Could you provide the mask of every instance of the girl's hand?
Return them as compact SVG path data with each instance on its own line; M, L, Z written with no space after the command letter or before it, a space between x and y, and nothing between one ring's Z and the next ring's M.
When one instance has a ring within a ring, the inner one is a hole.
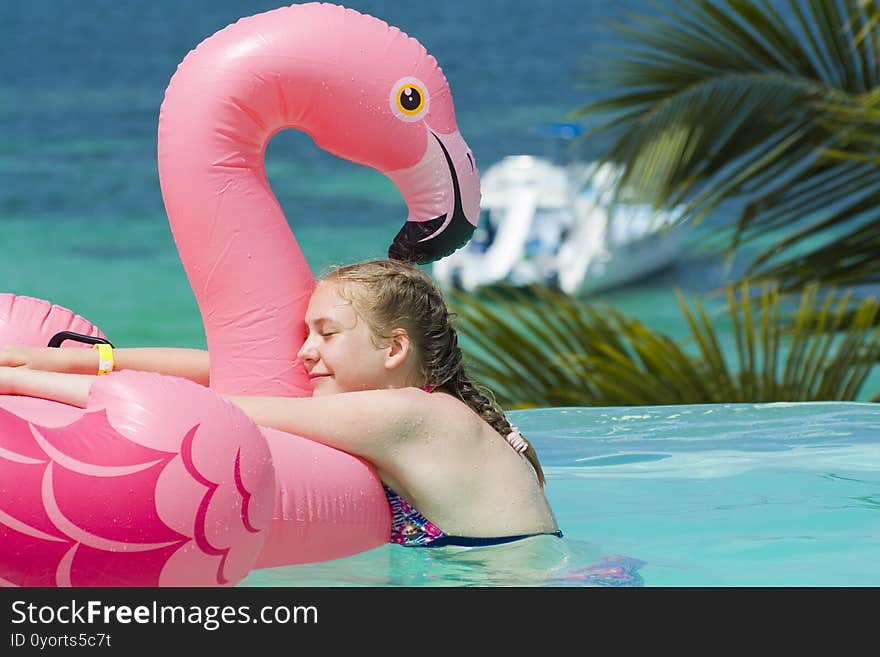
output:
M13 345L8 345L0 348L0 366L13 367L24 367L37 370L86 374L97 372L98 356L96 350L83 348L59 348Z
M46 363L50 357L42 353L53 350L47 347L40 347L17 345L6 345L0 349L0 366L13 367L31 367L34 369L48 369L44 367L35 367L34 364Z
M22 351L27 348L17 345L7 345L0 348L0 366L12 367L26 365L26 360Z
M0 366L0 395L11 395L31 397L57 401L82 408L86 407L90 385L97 376L42 371L22 366L13 367L5 366Z

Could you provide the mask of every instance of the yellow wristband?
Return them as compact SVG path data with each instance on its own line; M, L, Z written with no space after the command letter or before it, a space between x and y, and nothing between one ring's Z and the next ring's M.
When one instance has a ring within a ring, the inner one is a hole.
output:
M99 343L94 345L98 352L99 356L98 375L106 375L113 371L114 367L113 348L108 344Z

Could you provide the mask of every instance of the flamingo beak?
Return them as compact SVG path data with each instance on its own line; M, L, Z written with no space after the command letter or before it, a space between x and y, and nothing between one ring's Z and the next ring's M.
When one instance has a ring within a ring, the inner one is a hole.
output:
M410 209L410 217L394 238L388 252L389 258L420 264L426 264L447 256L466 244L474 232L479 215L480 193L479 174L470 151L458 132L442 136L430 131L429 136L429 151L424 160L406 176L406 183L427 178L420 191L405 195ZM407 186L402 179L398 186L403 190Z

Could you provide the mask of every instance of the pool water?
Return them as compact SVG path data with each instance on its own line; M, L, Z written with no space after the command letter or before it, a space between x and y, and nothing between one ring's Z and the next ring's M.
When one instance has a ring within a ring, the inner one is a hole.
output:
M565 538L538 537L510 544L483 548L415 549L389 545L339 560L253 571L240 586L667 586L880 586L880 408L872 403L810 403L701 405L612 408L561 408L511 412L511 418L536 446L548 479L547 493Z

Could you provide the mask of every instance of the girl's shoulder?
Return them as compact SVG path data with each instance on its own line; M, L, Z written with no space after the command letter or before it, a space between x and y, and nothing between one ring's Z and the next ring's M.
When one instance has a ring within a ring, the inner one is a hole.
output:
M480 419L476 413L463 401L450 394L438 391L428 392L419 388L412 387L388 390L388 398L401 413L407 415L415 421L430 426L453 429L460 431L466 430L479 431Z

